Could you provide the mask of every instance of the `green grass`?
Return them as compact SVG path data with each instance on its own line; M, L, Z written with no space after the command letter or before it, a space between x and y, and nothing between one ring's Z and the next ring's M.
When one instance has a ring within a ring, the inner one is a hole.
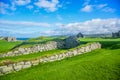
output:
M102 48L112 48L114 45L114 47L117 46L116 48L120 48L119 46L120 42L120 38L113 39L109 39L99 38L81 38L79 39L80 43L96 42L100 42L102 44Z
M98 49L88 53L73 57L64 59L64 60L54 62L46 63L42 63L36 66L34 66L30 68L22 70L18 72L12 73L6 75L0 76L0 80L120 80L120 40L119 40L120 38L116 39L102 39L88 38L90 39L82 38L84 39L80 39L82 44L85 43L91 42L95 42L97 41L101 43L102 45L102 49ZM32 57L33 55L28 55L28 57ZM36 53L34 56L36 57L37 55ZM27 57L26 55L25 59ZM57 52L59 52L58 50ZM19 57L18 58L19 60Z
M22 43L23 42L18 41L14 42L8 42L4 40L0 40L0 53L2 53L6 52L10 50L16 46Z
M41 64L37 66L34 66L28 69L25 69L18 72L13 73L6 75L0 77L1 80L118 80L120 79L119 75L120 77L120 49L112 50L100 49L102 50L96 50L89 53L85 54L70 58L67 58L63 60L49 63Z
M120 38L110 38L112 39L108 38L104 39L106 38L79 38L80 41L95 41L93 42L100 41L114 41L112 42L120 41Z

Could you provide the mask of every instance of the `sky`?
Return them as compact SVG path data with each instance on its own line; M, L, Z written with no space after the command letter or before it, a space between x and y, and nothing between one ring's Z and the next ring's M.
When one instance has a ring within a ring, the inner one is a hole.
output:
M57 35L61 35L76 34L80 32L84 34L98 34L107 33L118 32L116 31L120 30L120 0L0 0L0 36L5 36L22 37L26 37L24 38L31 37L46 36Z

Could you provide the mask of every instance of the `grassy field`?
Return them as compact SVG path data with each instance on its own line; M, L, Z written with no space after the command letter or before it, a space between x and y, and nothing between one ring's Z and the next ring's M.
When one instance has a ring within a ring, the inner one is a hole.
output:
M0 40L0 53L2 53L6 52L10 50L16 46L22 43L23 42L18 41L14 42L8 42L4 40Z
M120 80L120 46L119 48L120 42L120 38L116 39L103 39L87 38L89 39L84 38L79 40L81 40L81 43L84 43L98 41L102 44L102 49L95 50L91 52L77 56L71 58L67 58L63 60L54 62L46 63L37 65L27 69L22 70L18 72L13 73L1 76L0 75L0 80ZM29 54L28 57L30 57ZM19 60L19 57L18 58Z

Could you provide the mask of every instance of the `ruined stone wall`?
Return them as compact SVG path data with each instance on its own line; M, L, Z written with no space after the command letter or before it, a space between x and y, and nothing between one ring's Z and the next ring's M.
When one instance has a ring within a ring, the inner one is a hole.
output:
M74 56L79 55L84 53L89 52L96 49L100 49L101 48L101 44L99 43L92 43L90 44L82 47L78 47L76 48L63 53L54 55L48 57L44 57L39 59L27 61L23 61L15 63L9 64L2 66L0 66L0 75L6 74L17 71L27 68L28 68L32 66L40 64L38 63L50 62L60 60L65 58Z
M19 48L16 50L8 52L3 54L1 52L0 57L9 57L22 55L29 54L33 53L46 51L55 49L59 48L63 48L64 46L63 47L64 42L62 41L57 42L53 41L49 42L48 43L35 46L33 46L29 48Z

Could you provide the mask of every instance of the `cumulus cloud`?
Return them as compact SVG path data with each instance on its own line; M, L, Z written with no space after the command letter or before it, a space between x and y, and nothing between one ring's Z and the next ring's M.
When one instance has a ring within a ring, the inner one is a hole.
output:
M13 0L13 3L16 5L22 6L30 3L32 1L30 0Z
M92 10L92 5L87 5L81 9L81 11L86 12L91 12Z
M8 33L14 35L18 34L22 34L21 36L28 35L25 34L29 34L33 36L48 35L63 35L76 34L80 32L82 32L84 34L98 34L107 33L118 32L116 31L120 30L120 19L115 18L111 18L109 19L94 19L83 22L67 23L69 24L57 23L53 24L45 23L34 22L22 21L8 21L0 20L0 25L1 23L0 30L1 31L3 32L1 33L0 33L2 36L2 33L7 32L5 31L10 32Z
M21 6L29 4L31 1L32 0L12 0L10 4L4 3L5 2L0 2L0 13L3 14L10 14L11 11L14 11L18 8L15 6L19 6L17 5ZM31 6L26 7L29 8L29 9L33 7Z
M85 34L93 34L108 33L115 32L119 30L120 30L120 19L93 19L88 21L82 22L71 23L64 25L66 24L61 25L63 24L58 25L59 27L59 29L54 30L58 32L61 34L75 34L81 32Z
M46 23L33 22L21 21L10 21L0 20L0 24L3 25L10 25L19 26L17 25L22 26L35 26L46 27L50 27L50 24Z
M91 4L90 1L92 0L85 0L82 6L83 6L81 9L82 12L91 12L95 10L99 10L103 12L114 12L116 10L113 8L109 7L109 5L105 3L103 4L94 4L96 3Z
M16 9L22 6L23 6L31 10L31 9L35 8L35 4L37 7L37 9L42 8L49 12L53 12L56 11L59 7L63 7L59 4L59 1L57 0L38 0L34 1L31 5L32 0L11 0L11 2L9 4L4 2L0 1L0 13L3 14L10 14L12 12L18 10ZM39 11L34 11L37 12Z
M35 3L35 5L41 8L43 8L51 12L53 12L57 10L59 2L58 0L50 0L52 1L46 0L39 0L39 1Z

